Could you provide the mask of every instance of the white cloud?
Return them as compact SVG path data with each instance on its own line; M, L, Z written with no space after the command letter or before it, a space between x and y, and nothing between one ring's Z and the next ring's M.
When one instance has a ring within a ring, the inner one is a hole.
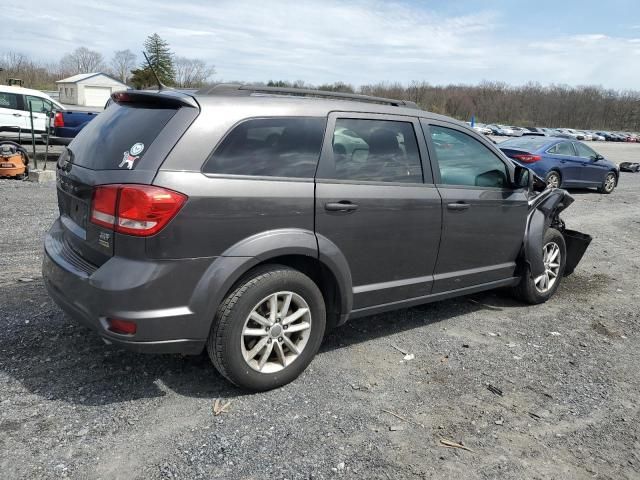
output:
M90 2L83 0L66 0L63 8L52 8L50 2L32 0L21 4L13 3L4 7L4 17L14 19L0 31L0 49L21 51L52 61L81 44L99 50L108 58L114 50L126 48L139 51L146 36L155 31L168 40L177 55L202 58L215 64L221 79L255 81L273 79L303 80L315 84L340 80L358 84L374 82L423 80L433 83L474 83L484 79L521 83L531 80L544 83L597 84L618 88L635 88L640 74L640 55L636 41L597 32L585 32L580 35L553 38L541 32L542 41L532 42L523 37L506 38L500 24L504 19L496 12L481 11L459 16L442 16L423 7L397 1L285 0L270 2L265 0L164 2L157 0Z

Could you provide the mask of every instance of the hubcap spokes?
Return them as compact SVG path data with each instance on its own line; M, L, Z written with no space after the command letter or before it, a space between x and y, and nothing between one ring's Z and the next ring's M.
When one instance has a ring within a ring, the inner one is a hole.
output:
M282 291L271 294L264 298L256 305L248 316L243 327L241 342L241 349L244 359L251 368L262 373L272 373L282 370L293 362L303 351L308 341L311 329L311 316L309 306L303 298L294 292Z
M611 175L608 175L605 181L605 190L609 192L610 191L612 191L615 185L615 180L614 176L610 174Z
M558 188L559 186L559 178L557 175L553 174L549 176L547 184L550 187L554 188Z
M535 278L534 281L536 289L541 293L545 293L551 289L557 281L559 273L561 261L560 250L559 246L554 242L550 242L543 247L543 259L545 271L543 274Z

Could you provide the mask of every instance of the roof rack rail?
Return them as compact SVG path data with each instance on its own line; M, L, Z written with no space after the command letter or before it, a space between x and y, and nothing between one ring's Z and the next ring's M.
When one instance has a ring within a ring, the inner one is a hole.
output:
M250 95L253 93L260 93L268 95L277 95L298 96L324 98L329 98L383 104L402 107L418 109L419 108L415 102L371 96L367 95L298 88L274 87L267 86L253 85L220 84L198 91L197 94L209 94Z

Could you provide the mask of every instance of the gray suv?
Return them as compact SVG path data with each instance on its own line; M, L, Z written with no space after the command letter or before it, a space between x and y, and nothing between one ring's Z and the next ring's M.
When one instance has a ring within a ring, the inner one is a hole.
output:
M566 229L558 214L574 200L562 189L545 189L528 169L512 164L492 143L460 121L422 111L409 102L366 96L260 87L221 86L197 93L131 91L113 94L113 103L83 130L60 157L57 167L57 191L60 215L46 236L43 274L49 294L70 315L97 331L105 342L142 352L199 354L206 348L215 367L234 384L253 390L267 390L294 380L313 359L327 330L345 323L348 319L500 287L510 287L519 298L530 303L544 302L556 291L563 276L572 272L590 242L590 236Z

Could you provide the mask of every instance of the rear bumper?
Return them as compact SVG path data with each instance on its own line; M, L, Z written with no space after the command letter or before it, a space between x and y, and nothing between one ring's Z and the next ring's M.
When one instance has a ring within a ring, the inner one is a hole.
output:
M45 237L45 253L43 261L43 279L50 296L70 317L96 331L106 342L139 352L198 354L204 347L212 319L203 314L199 315L190 308L192 294L202 273L210 264L212 259L188 259L177 261L134 260L114 256L99 268L92 267L64 244L61 225L58 219ZM138 327L134 335L122 335L108 331L108 322L110 318L134 321Z

